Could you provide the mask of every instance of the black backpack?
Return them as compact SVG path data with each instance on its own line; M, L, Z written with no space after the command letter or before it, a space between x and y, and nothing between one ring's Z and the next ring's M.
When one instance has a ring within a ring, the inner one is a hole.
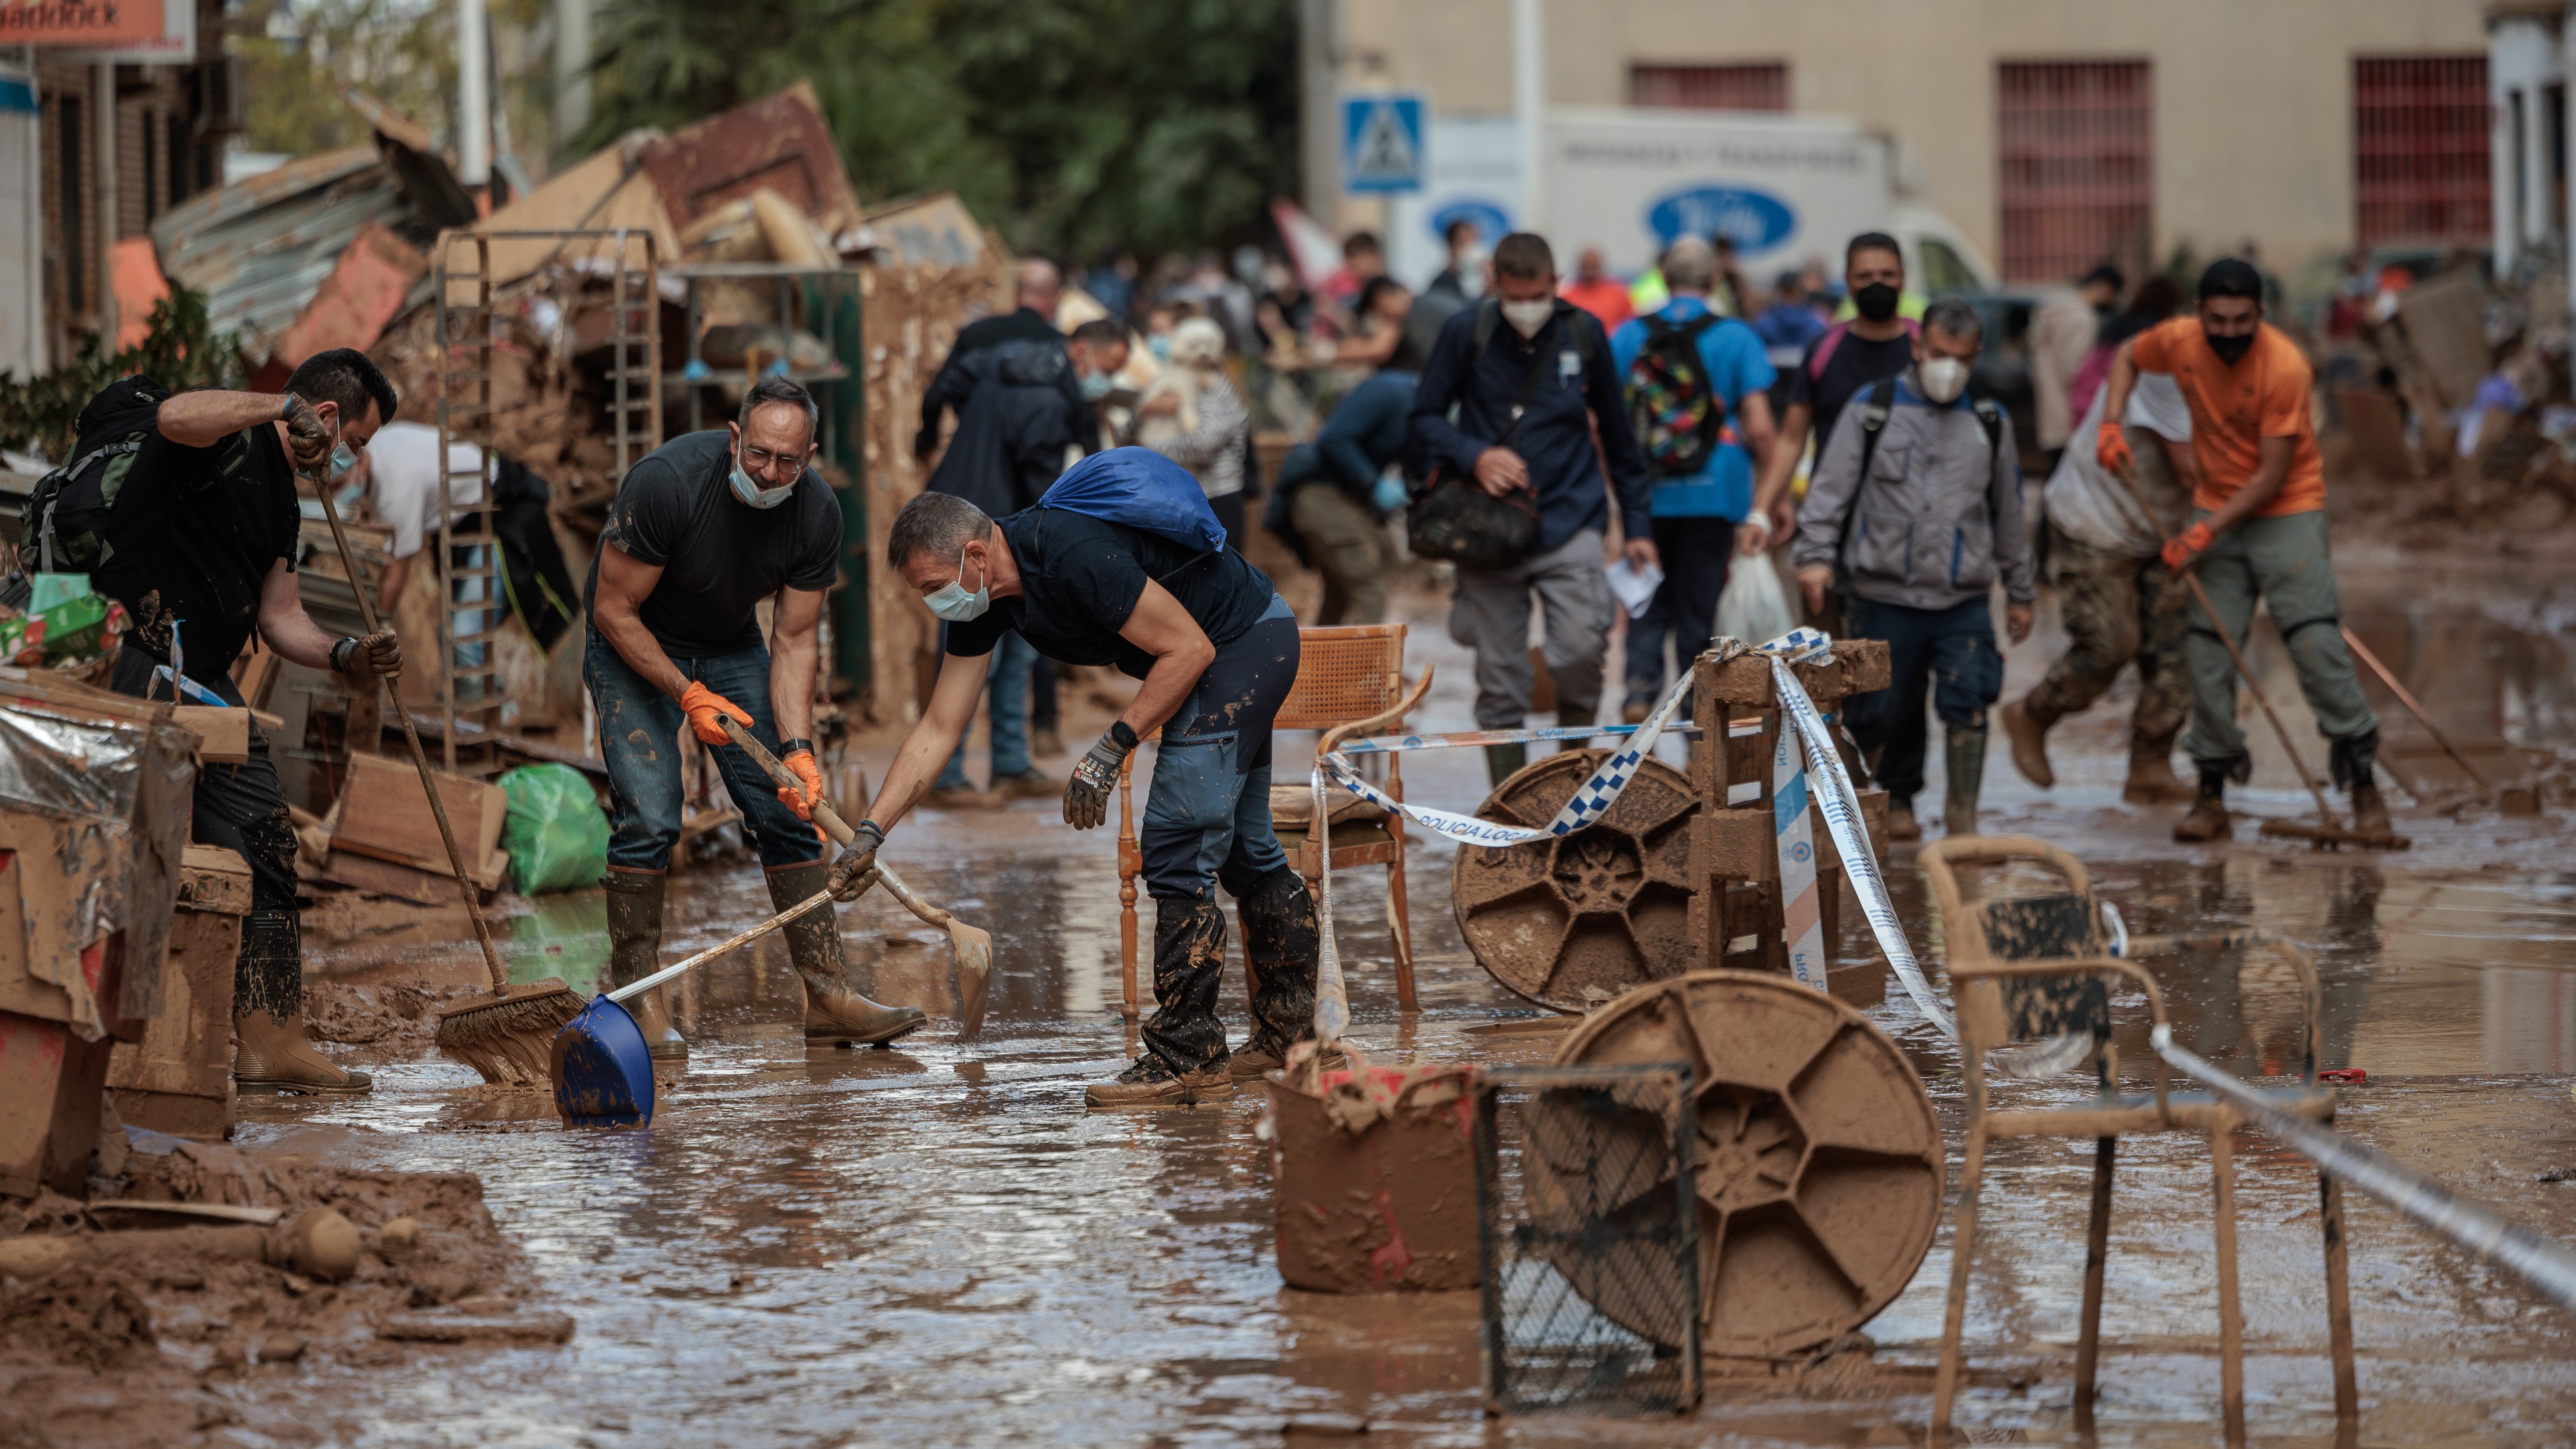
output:
M30 572L91 573L105 565L115 552L108 534L116 503L140 451L156 429L158 408L171 394L153 379L136 373L112 383L85 406L76 422L76 442L69 463L44 476L32 491L21 515L21 569Z
M1658 314L1645 317L1646 338L1639 354L1630 366L1625 383L1638 440L1652 471L1660 478L1688 477L1703 472L1721 438L1726 419L1725 403L1717 394L1698 346L1700 337L1721 320L1714 312L1678 324Z

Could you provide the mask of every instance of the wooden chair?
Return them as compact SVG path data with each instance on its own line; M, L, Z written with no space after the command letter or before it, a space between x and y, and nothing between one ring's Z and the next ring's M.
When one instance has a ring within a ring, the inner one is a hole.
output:
M1937 892L1969 1096L1963 1174L1929 1442L1945 1446L1961 1370L1961 1340L1986 1145L1994 1138L2046 1136L2096 1140L2074 1397L2077 1430L2091 1433L2116 1139L2120 1133L2190 1131L2207 1135L2213 1164L2224 1430L2229 1446L2246 1441L2231 1134L2243 1119L2234 1108L2206 1093L2168 1091L2163 1058L2151 1055L2152 1093L2121 1092L2110 1026L2110 977L2121 977L2143 990L2154 1026L2168 1021L2157 980L2131 959L2108 956L2097 903L2085 868L2072 855L2034 838L1950 837L1926 847L1918 857ZM2073 1107L2000 1109L1992 1102L1984 1060L1990 1048L2090 1031L2097 1092L2092 1101ZM2189 950L2266 949L2292 966L2304 988L2304 1062L2298 1086L2264 1090L2283 1110L2311 1121L2330 1122L2335 1110L2334 1089L2316 1081L2320 993L2312 961L2297 945L2257 931L2189 937L2130 938L2128 956ZM2334 1181L2320 1172L2329 1330L2338 1417L2352 1423L2357 1403L2340 1192ZM2039 866L2062 879L2063 892L1963 902L1957 867L2009 863Z
M1371 864L1388 867L1388 902L1401 1010L1418 1011L1412 972L1401 817L1334 788L1323 839L1313 831L1311 787L1303 778L1273 785L1274 825L1291 865L1312 885L1322 873L1326 848L1334 871ZM1300 629L1301 653L1297 677L1275 720L1274 729L1326 729L1383 714L1405 701L1402 670L1406 625L1384 624ZM1143 867L1133 825L1132 754L1121 776L1118 854L1123 1013L1129 1021L1139 1017L1137 882ZM1402 800L1401 755L1388 755L1387 795ZM1382 726L1400 732L1400 716Z

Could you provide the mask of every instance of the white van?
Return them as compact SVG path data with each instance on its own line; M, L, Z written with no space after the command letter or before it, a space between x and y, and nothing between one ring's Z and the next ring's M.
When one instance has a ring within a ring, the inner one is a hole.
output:
M1548 237L1568 274L1582 248L1599 245L1612 275L1629 278L1649 268L1664 245L1682 233L1730 236L1747 279L1766 287L1774 275L1820 258L1829 277L1840 278L1844 245L1854 233L1879 230L1897 237L1905 253L1910 289L1933 295L1997 290L2000 276L1981 251L1940 213L1900 197L1894 142L1842 118L1680 110L1558 108L1549 116L1546 214L1533 229ZM1393 197L1387 246L1390 270L1417 287L1445 266L1444 230L1458 216L1476 220L1488 248L1505 232L1524 227L1518 126L1509 118L1433 118L1426 121L1424 191Z

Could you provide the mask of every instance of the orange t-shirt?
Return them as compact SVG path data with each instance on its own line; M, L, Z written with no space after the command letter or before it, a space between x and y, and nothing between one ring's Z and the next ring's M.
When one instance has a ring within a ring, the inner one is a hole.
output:
M2195 507L2214 511L2231 498L2257 471L2263 437L2296 438L2288 475L2279 493L2255 516L2278 517L2322 509L2326 488L2311 414L2312 370L2302 350L2271 324L2263 324L2249 353L2231 368L2211 350L2197 316L2183 315L2157 325L2136 337L2131 356L2138 370L2172 374L2188 404L2201 479L2193 500Z

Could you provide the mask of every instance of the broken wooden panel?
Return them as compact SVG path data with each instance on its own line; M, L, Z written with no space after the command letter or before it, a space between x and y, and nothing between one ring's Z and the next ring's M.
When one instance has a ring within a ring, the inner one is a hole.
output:
M334 857L350 852L452 878L452 866L415 766L410 761L353 753L332 843ZM495 785L454 774L433 771L442 804L473 879L486 890L499 888L499 874L492 868L507 802L505 793Z
M810 82L800 81L778 93L728 110L645 147L643 164L674 224L683 227L710 209L764 187L777 192L834 233L859 224L861 212L835 142Z

